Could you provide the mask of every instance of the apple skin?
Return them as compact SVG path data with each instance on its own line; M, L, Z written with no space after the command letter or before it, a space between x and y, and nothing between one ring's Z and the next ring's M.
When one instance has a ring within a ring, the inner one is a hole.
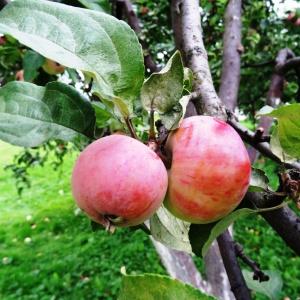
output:
M130 137L122 135L115 134L100 139L89 145L80 155L74 167L72 178L72 187L73 195L79 207L87 213L92 220L105 226L107 226L111 223L116 226L132 226L140 224L153 215L162 203L166 194L168 183L168 176L167 171L163 163L156 153L140 142Z
M66 68L62 65L52 60L48 59L46 59L45 62L42 67L45 72L50 75L54 75L63 73L65 69Z
M234 129L226 123L213 117L205 116L195 116L184 119L179 128L169 136L166 147L172 154L172 165L169 171L169 186L165 204L169 211L179 218L192 223L201 224L213 222L225 216L233 210L240 202L248 189L251 172L251 165L247 151L241 139Z

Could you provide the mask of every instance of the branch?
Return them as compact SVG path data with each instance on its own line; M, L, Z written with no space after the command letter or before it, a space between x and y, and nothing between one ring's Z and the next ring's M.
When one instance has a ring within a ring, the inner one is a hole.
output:
M225 29L223 37L223 58L222 69L221 82L219 92L219 96L227 108L233 111L237 105L238 92L239 88L240 78L240 66L241 62L240 56L243 50L241 43L241 0L230 0L228 3L225 14Z
M256 262L251 259L247 256L245 254L243 251L243 249L242 245L236 242L235 241L234 245L236 256L242 259L245 264L246 264L253 270L254 274L253 278L254 280L258 280L260 282L267 281L269 280L269 276L264 273L260 268L260 265Z
M230 118L227 122L236 130L244 141L249 144L265 156L278 163L281 164L287 168L294 168L298 170L300 170L300 164L298 163L285 163L280 160L271 150L268 144L268 143L263 142L263 143L257 141L256 136L255 138L255 133L247 129L237 122Z
M237 260L234 246L234 242L228 230L227 230L222 234L217 239L224 264L231 285L231 289L235 296L237 300L251 300L251 295L249 289L248 289L239 265Z
M7 5L9 2L9 0L0 0L0 10L2 10L6 4Z
M262 216L271 226L285 242L297 255L300 255L300 218L288 207L286 206L272 211L260 213ZM270 207L270 202L274 207L274 203L279 204L283 201L282 197L276 196L268 196L261 193L252 193L248 192L245 197L245 201L249 201L259 208L263 208Z
M133 7L131 1L127 0L116 0L115 3L115 11L116 17L120 19L125 15L126 18L128 23L138 36L141 31L140 23L138 18L133 9ZM146 68L150 70L151 73L159 71L159 68L158 68L149 51L148 46L145 41L139 39L140 42L144 51L144 61Z
M280 74L284 75L285 74L292 69L296 69L300 67L300 57L293 57L295 58L291 58L288 60L282 65L277 67L276 70L277 73Z
M221 101L217 95L214 87L208 63L207 54L203 44L201 28L201 20L199 10L199 1L195 0L189 0L185 1L177 0L171 0L172 23L176 24L174 32L175 33L176 45L181 52L185 63L193 72L194 76L194 91L200 95L202 99L193 100L199 114L212 115L220 118L221 119L225 119L226 115L224 107Z

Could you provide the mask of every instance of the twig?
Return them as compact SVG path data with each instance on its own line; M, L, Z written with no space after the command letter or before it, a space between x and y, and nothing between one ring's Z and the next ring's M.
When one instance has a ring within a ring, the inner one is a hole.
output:
M149 136L149 140L154 140L156 139L155 134L154 116L154 111L155 110L151 109L149 118L150 124Z
M138 139L138 137L137 136L131 120L132 119L126 118L125 117L125 121L131 135L134 139Z
M235 241L234 245L236 256L242 259L244 263L248 265L253 271L254 273L253 278L254 280L258 280L260 282L267 281L269 280L269 276L264 273L260 268L260 265L256 262L251 259L247 256L245 254L243 251L243 249L242 245L236 242Z

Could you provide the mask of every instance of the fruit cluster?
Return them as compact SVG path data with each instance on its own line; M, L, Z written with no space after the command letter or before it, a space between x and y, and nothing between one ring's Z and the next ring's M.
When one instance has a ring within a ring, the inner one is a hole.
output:
M155 213L162 203L177 217L188 222L202 224L216 221L231 212L241 201L248 188L251 170L249 158L245 147L239 136L231 126L224 122L210 116L197 116L184 119L179 128L170 134L166 143L166 149L172 157L171 168L167 171L160 157L148 147L139 141L124 135L117 134L102 138L89 145L80 155L75 165L72 178L72 188L74 197L79 207L87 213L94 221L107 226L111 224L118 226L131 226L141 224Z

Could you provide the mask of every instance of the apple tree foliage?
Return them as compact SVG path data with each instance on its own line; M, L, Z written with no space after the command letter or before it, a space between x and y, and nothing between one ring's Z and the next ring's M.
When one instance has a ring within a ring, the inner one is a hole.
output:
M132 123L141 139L147 140L149 127L153 126L152 114L163 123L168 130L176 129L183 117L190 97L192 78L190 70L184 68L180 53L174 50L168 1L136 1L137 13L144 24L138 38L134 31L124 22L118 20L107 13L112 9L107 1L60 1L70 5L41 0L15 0L0 12L0 33L5 34L5 42L0 47L0 139L26 149L20 161L23 165L18 175L26 181L26 169L34 158L30 148L52 150L58 148L62 150L57 156L65 155L68 142L80 149L103 134L119 129L126 130L128 123ZM246 50L243 56L241 87L239 95L241 111L253 120L257 110L262 108L272 70L272 62L281 48L289 46L293 49L299 49L299 42L295 42L296 28L275 15L271 1L254 1L245 1L243 20L243 45ZM204 225L191 225L177 219L162 207L157 212L149 221L152 237L170 247L204 256L212 242L237 218L263 211L251 208L242 202L238 208L220 221ZM258 114L274 117L276 121L271 138L271 149L284 160L300 160L300 119L299 88L292 75L288 75L287 87L282 100L284 104L276 109L263 108ZM190 287L169 278L152 275L139 276L125 276L120 299L146 299L137 296L133 297L140 288L150 285L155 299L172 299L172 293L181 295L179 299L213 299ZM224 10L226 1L203 1L203 14L204 42L207 47L212 73L218 86L220 75ZM143 63L143 51L139 39L147 43L157 62L162 68L159 72L149 75ZM250 191L270 191L267 178L263 171L253 169ZM66 67L65 74L59 77L47 74L41 69L46 57ZM15 73L23 69L25 81L15 81ZM284 30L288 32L282 40L280 35ZM260 68L257 63L265 63L266 67ZM11 169L19 171L16 165L11 165ZM161 26L156 26L154 22L160 22ZM143 288L144 294L150 291Z

